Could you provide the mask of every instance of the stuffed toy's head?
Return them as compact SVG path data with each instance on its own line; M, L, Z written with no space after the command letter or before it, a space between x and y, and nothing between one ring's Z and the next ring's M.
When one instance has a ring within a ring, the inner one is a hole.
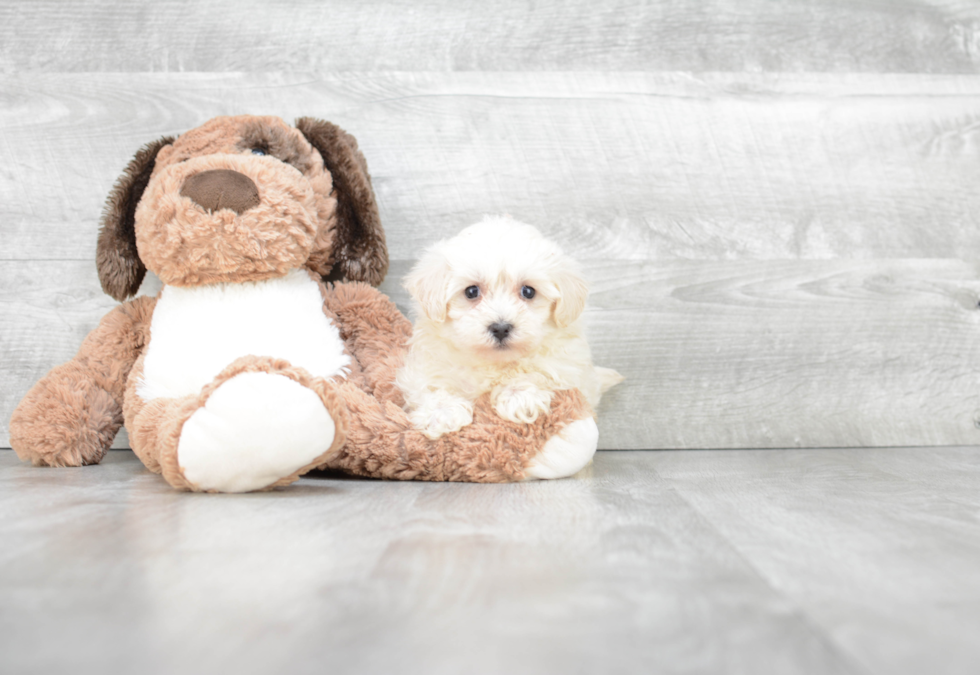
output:
M354 138L331 123L302 117L293 128L277 117L236 116L216 118L176 138L166 137L149 144L137 153L110 194L103 215L97 250L98 273L105 292L121 301L137 292L148 268L167 285L192 286L224 282L255 281L277 277L304 266L330 280L342 279L380 284L388 268L387 249L366 164Z

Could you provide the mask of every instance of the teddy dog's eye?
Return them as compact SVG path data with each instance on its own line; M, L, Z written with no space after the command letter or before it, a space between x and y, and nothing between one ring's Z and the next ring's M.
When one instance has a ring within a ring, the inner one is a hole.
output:
M536 292L534 288L526 285L523 285L521 291L522 297L528 300L532 299L535 296Z
M478 298L480 293L478 286L474 285L466 288L464 292L466 298L472 300Z
M251 149L251 153L255 155L262 156L268 155L265 149L258 147L256 147Z

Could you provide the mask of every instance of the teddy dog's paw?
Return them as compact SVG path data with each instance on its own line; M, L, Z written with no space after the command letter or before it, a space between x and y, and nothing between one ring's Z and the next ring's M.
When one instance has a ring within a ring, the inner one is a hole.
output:
M495 412L502 418L512 422L530 424L536 420L539 414L548 414L553 396L553 392L540 389L531 383L521 382L514 382L494 390L491 397Z
M442 392L436 392L424 400L421 405L412 411L409 416L412 425L430 439L435 440L444 434L456 431L472 423L473 419L473 404L467 400Z
M14 411L10 423L10 444L21 459L30 461L36 466L79 466L99 463L123 422L121 407L113 396L87 379L70 377L71 369L62 367L56 369L33 388Z
M525 470L524 480L541 479L554 479L572 476L591 462L597 448L598 438L598 428L592 417L573 422L564 427L559 434L549 439L540 452L534 457Z
M246 492L266 487L306 466L330 448L336 435L336 425L317 393L288 377L266 372L243 372L226 381L211 393L204 406L198 409L183 425L177 451L178 461L185 478L198 489L226 492Z

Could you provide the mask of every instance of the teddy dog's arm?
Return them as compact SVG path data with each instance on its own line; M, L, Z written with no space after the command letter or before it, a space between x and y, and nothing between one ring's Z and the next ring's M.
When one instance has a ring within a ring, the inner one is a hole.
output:
M21 459L30 461L37 466L80 466L99 462L123 423L123 397L128 375L148 339L150 322L155 300L147 297L141 297L117 307L103 317L98 327L87 336L75 357L70 361L54 368L34 385L15 410L10 421L10 443Z
M531 477L552 477L546 467L528 471L545 446L576 422L593 429L592 410L578 390L556 392L548 414L540 415L533 425L506 421L497 416L486 394L476 402L472 424L432 441L413 427L406 412L402 409L403 397L394 382L395 371L401 366L412 328L410 323L390 300L375 288L362 283L337 283L325 291L325 309L336 321L353 360L351 377L340 386L349 416L347 441L340 455L321 468L332 468L370 477L406 480L488 482L509 482ZM587 438L580 445L589 458L595 448L594 439Z
M383 401L388 401L399 407L403 404L403 397L394 382L394 373L402 365L408 341L412 333L412 325L389 298L372 286L361 282L341 282L327 286L324 296L326 312L335 320L353 362L350 380L364 391Z
M496 416L486 394L476 402L472 424L432 441L413 427L405 411L389 401L382 401L361 390L352 382L344 382L341 387L349 415L347 439L341 453L322 468L340 469L353 474L383 479L473 482L511 482L531 478L552 478L570 475L586 464L595 450L595 438L585 434L584 442L579 442L579 424L594 429L590 407L578 390L556 391L550 412L529 425L510 422ZM547 445L556 439L571 449L570 453L558 446L558 464L566 463L568 455L575 464L572 470L545 465L535 466ZM571 436L565 438L567 430L574 430Z

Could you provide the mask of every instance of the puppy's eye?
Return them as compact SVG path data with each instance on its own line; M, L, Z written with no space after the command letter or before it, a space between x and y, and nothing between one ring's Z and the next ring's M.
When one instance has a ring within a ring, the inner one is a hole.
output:
M255 155L262 156L268 155L265 149L258 147L256 147L251 149L251 153Z
M526 285L523 285L521 291L522 297L528 300L532 299L535 296L536 292L534 288Z
M466 298L472 300L478 298L480 294L479 287L474 285L466 288L464 292Z

